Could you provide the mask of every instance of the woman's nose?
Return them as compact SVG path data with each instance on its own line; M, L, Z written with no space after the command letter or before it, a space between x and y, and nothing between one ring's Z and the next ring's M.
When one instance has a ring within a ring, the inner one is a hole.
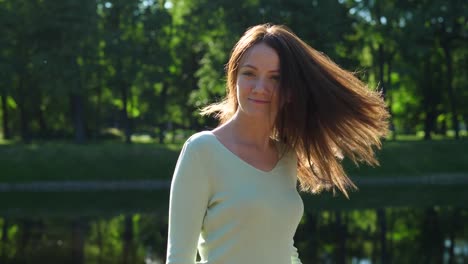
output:
M258 78L256 81L254 88L254 91L257 92L269 92L270 89L270 85L266 79L262 78Z

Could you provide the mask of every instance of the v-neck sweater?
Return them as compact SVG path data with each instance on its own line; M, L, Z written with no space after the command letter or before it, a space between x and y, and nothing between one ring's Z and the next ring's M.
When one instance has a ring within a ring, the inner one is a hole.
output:
M272 170L267 172L259 169L240 158L221 143L211 131L204 131L192 135L183 146L176 165L171 183L169 207L169 225L166 264L192 264L196 263L217 264L301 264L293 238L304 211L304 205L296 188L297 178L297 159L295 153L290 152L283 155ZM201 259L197 261L197 249Z

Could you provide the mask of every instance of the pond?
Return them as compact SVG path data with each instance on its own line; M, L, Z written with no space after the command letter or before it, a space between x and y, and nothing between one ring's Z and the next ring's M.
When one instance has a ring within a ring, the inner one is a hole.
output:
M19 193L1 194L0 201L11 201L10 205L2 207L0 211L0 263L6 264L21 263L42 263L101 264L164 263L167 239L167 192L118 192L108 193L104 192L88 193ZM303 263L357 263L361 264L378 263L468 263L468 207L459 204L453 205L446 204L415 206L389 205L372 207L373 203L338 207L324 201L314 203L308 196L304 198L306 209L295 237L295 242Z

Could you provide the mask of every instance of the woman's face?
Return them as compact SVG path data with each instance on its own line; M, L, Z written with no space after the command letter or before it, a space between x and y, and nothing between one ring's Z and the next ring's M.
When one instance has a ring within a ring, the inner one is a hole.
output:
M278 103L278 92L280 80L280 63L278 55L275 50L263 43L259 43L251 47L245 54L240 63L237 76L237 87L238 111L251 117L261 118L273 122L276 114Z

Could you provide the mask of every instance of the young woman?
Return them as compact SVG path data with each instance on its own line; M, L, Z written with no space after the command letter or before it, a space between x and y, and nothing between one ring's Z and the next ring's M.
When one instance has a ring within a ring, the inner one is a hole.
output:
M187 140L180 154L173 176L170 195L167 264L207 263L214 264L272 264L301 263L292 239L303 213L303 204L296 187L298 179L303 192L317 192L323 189L338 188L347 196L347 190L355 187L343 170L341 160L345 156L356 162L378 163L374 156L373 146L380 147L380 139L387 134L388 113L384 102L379 93L369 89L352 74L340 68L325 56L312 48L283 26L265 24L249 28L235 46L227 66L227 95L224 101L213 104L203 109L202 114L216 114L220 121L220 126L213 130L196 133ZM197 249L202 260L197 262Z

